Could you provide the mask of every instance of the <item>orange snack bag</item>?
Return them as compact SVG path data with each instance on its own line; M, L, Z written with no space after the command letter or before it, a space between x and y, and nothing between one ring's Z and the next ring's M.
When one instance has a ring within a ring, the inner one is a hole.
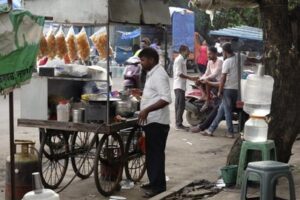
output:
M78 54L79 58L83 60L83 61L87 61L89 59L90 53L90 46L89 44L87 35L85 30L84 27L83 27L81 31L77 34L76 38L77 44Z
M69 29L66 39L66 43L68 52L68 56L71 62L75 62L73 61L77 60L77 51L76 42L75 33L73 27L73 26Z
M106 59L107 57L107 41L108 39L107 34L105 26L104 28L100 28L100 30L99 30L93 34L90 38L92 41L98 52L101 59ZM109 51L109 55L112 55L112 50L110 47Z
M48 48L47 41L45 37L46 36L42 36L40 42L38 57L41 58L48 55Z
M56 52L57 56L61 59L65 58L64 57L67 53L67 48L65 38L64 32L63 31L61 26L60 28L56 35L55 34L56 48Z
M51 27L48 33L46 38L47 42L48 50L48 56L51 60L52 59L56 56L56 42L54 34L53 28Z

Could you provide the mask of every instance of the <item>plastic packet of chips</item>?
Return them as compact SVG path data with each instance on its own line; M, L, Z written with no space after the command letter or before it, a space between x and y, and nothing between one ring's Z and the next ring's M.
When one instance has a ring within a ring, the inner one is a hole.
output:
M41 37L40 43L38 57L41 58L48 55L48 48L47 41L44 35Z
M90 53L90 47L87 35L84 26L82 29L76 36L77 45L78 55L81 60L86 61L89 59Z
M56 46L56 52L57 56L61 59L65 58L64 57L67 53L67 48L66 44L65 37L62 27L62 25L59 30L55 36Z
M53 27L51 27L47 34L46 41L47 39L48 53L48 58L53 59L56 55L56 43Z
M108 40L107 34L106 27L102 27L89 38L92 40L92 41L98 52L101 59L106 59L107 57L107 38ZM112 50L110 47L109 51L109 55L112 55Z
M75 32L73 26L70 27L72 28L70 28L66 37L66 43L68 52L68 56L71 62L73 62L78 59L77 54L77 48L76 43Z

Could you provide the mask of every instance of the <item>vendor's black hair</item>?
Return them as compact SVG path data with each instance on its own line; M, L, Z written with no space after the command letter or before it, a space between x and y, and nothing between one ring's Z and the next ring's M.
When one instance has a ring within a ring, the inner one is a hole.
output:
M223 51L224 51L230 54L233 54L233 51L231 43L227 42L228 43L224 43L222 47Z
M216 54L218 53L217 50L217 48L212 46L210 47L209 47L208 51L209 51Z
M139 58L145 57L146 58L153 58L156 64L158 64L159 60L159 56L156 50L150 47L146 47L148 48L144 48L139 54Z

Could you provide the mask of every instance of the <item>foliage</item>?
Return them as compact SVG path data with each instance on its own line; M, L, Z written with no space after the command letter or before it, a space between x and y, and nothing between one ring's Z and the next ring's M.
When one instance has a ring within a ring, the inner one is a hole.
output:
M231 8L233 9L222 10L216 13L213 23L214 26L211 28L218 29L223 28L236 26L245 25L256 27L261 27L259 9L257 8Z
M295 7L300 5L300 4L299 0L289 0L288 3L289 10L291 10L295 8Z

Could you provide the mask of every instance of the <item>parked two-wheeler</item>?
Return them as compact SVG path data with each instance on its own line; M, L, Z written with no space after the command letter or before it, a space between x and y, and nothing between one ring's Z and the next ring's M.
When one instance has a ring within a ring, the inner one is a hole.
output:
M123 84L124 86L124 90L131 88L139 88L141 71L140 61L139 58L134 56L135 57L130 57L125 63L124 76L124 80Z
M192 126L199 126L201 130L204 130L208 128L214 119L217 114L219 106L221 103L221 99L217 97L217 96L212 90L210 94L212 100L210 106L204 111L200 111L202 107L205 103L204 96L205 95L202 89L199 89L199 87L194 85L192 85L192 90L186 93L186 104L185 108L186 112L186 119L188 123ZM243 129L243 125L247 117L243 111L240 102L237 102L237 104L233 111L233 119L239 121L239 129L241 130Z
M204 91L197 86L193 85L190 86L192 86L192 90L188 92L187 91L186 98L185 107L186 113L186 117L187 121L191 126L195 126L200 124L206 121L213 107L214 106L211 106L207 109L205 111L201 112L200 111L205 102L204 95L205 97L205 95ZM211 92L211 98L215 100L212 101L216 101L215 99L216 95Z

